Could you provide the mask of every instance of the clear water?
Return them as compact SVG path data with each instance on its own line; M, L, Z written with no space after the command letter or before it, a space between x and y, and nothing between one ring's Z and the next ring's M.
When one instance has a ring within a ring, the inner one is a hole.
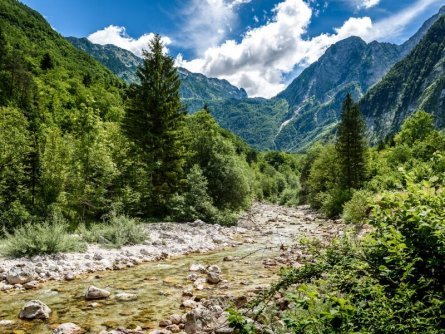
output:
M109 271L89 274L70 282L47 282L39 290L4 293L0 293L0 320L5 319L16 321L10 328L0 328L0 333L32 333L45 334L50 332L61 323L73 322L91 333L98 333L104 329L114 329L120 326L131 328L138 326L145 328L155 328L159 320L167 318L172 314L183 314L184 310L180 308L183 290L193 286L186 278L189 273L189 268L192 263L217 264L222 268L222 278L228 280L230 289L224 290L212 285L201 291L194 291L194 295L201 297L223 295L245 295L253 291L259 286L266 286L276 279L275 269L267 268L261 263L263 259L273 257L279 253L278 246L268 250L264 245L275 246L291 242L297 234L313 234L318 229L318 224L305 224L297 221L292 225L277 226L273 234L257 238L255 244L249 244L205 254L190 254L186 256L159 262L150 262L120 271ZM39 299L53 310L51 317L48 321L23 321L18 319L18 315L25 302L32 299ZM112 292L112 297L107 300L96 301L99 305L94 307L83 296L89 284L108 289ZM137 301L125 302L116 301L113 297L118 292L136 293L138 297ZM229 262L222 261L225 256L239 257L241 260Z

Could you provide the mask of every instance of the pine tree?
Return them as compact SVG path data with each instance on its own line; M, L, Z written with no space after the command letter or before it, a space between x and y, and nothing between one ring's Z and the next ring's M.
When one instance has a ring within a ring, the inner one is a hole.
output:
M138 154L144 162L147 170L148 188L151 192L151 209L148 213L160 216L165 215L168 202L174 193L178 191L183 180L184 149L181 142L183 123L185 112L181 105L179 92L180 80L172 58L164 54L164 46L159 35L156 35L149 44L149 51L144 52L144 60L137 73L140 83L132 86L129 93L129 103L124 124L127 136L135 143L138 149Z
M338 129L336 145L336 149L340 160L341 170L341 185L345 190L358 189L362 186L366 177L367 161L367 153L366 130L364 119L357 104L352 99L349 93L345 99L342 106L341 119Z
M42 70L47 71L45 70L50 70L54 68L54 63L50 54L48 52L46 53L45 53L41 61L40 66Z

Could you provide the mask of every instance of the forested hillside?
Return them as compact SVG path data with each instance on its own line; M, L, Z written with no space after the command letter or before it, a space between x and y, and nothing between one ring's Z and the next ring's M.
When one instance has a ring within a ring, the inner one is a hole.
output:
M209 78L201 74L191 72L183 68L179 68L178 70L181 81L180 94L182 102L185 104L189 112L195 112L201 109L207 104L230 100L246 99L247 95L245 91L232 85L227 81L214 78ZM80 38L68 37L67 39L76 47L88 53L97 60L129 84L138 82L136 74L137 67L142 63L142 59L136 56L131 52L112 45L101 45L93 44L85 38Z
M64 221L77 225L83 222L94 222L112 211L148 218L189 220L200 217L209 221L228 224L233 223L239 211L246 208L253 199L268 198L275 201L296 201L296 194L282 199L288 184L296 186L297 158L279 154L286 166L282 171L280 165L269 166L267 156L257 153L233 134L220 128L209 114L203 111L187 118L183 113L184 106L175 98L179 92L180 78L192 74L170 68L171 91L162 113L147 124L142 112L134 117L129 131L126 127L131 110L140 110L134 102L143 86L148 94L151 86L135 85L129 88L117 77L87 54L78 50L52 29L40 14L16 1L7 0L0 3L1 29L0 74L2 78L0 93L0 141L2 145L0 156L0 202L2 206L0 221L5 233L24 223ZM217 90L229 83L202 77L206 83L213 83ZM157 171L164 170L156 184L146 183ZM161 204L155 201L156 195L166 191ZM173 107L170 119L161 116ZM176 168L171 163L173 155L177 157ZM153 160L145 160L144 155L151 153ZM161 141L152 143L154 137ZM144 141L146 146L137 147ZM243 92L236 90L235 95ZM162 150L153 151L157 147Z
M445 56L444 52L445 46L445 18L443 15L430 29L426 35L407 57L395 65L382 81L372 88L366 96L362 99L360 104L367 121L374 143L386 136L393 136L400 128L404 120L417 109L425 109L435 116L435 124L441 128L445 126L445 97L444 93L445 85Z

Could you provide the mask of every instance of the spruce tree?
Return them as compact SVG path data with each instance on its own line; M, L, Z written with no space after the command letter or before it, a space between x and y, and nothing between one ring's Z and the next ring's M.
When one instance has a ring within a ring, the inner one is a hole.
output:
M354 103L350 94L348 94L345 99L342 106L341 119L338 129L336 145L336 148L340 162L341 170L341 185L345 190L358 189L362 186L366 177L367 155L366 129L364 120L359 108L358 104Z
M129 93L129 105L124 123L127 136L137 145L139 157L143 160L147 173L147 188L151 193L148 213L161 216L166 214L167 206L170 199L179 189L183 181L184 148L181 141L183 124L185 113L182 107L179 94L180 82L177 70L174 66L174 60L163 52L164 46L158 34L149 42L149 50L144 52L144 60L137 73L140 83L132 86Z

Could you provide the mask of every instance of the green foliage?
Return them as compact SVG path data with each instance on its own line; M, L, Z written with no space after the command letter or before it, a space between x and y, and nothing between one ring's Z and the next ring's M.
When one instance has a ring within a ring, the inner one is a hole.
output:
M441 333L445 331L444 314L445 306L443 284L445 280L444 246L445 240L445 214L443 208L445 201L445 159L443 153L443 140L445 136L430 127L431 118L419 112L402 127L403 135L396 135L395 146L371 150L369 169L370 180L364 184L364 189L355 191L350 201L344 205L343 216L346 222L357 224L370 223L372 227L365 236L357 237L355 226L343 237L333 241L327 248L323 248L315 241L304 249L311 254L311 261L301 268L290 268L282 271L280 280L266 293L253 304L268 317L257 316L262 326L273 332L314 333ZM312 164L313 172L307 181L326 198L342 188L329 177L328 168L331 156L328 151L336 152L334 148L328 146L316 149L317 155ZM278 292L282 294L291 307L281 312L268 301ZM409 146L403 140L410 140L413 126L421 118L425 130ZM245 326L250 323L238 312L233 326ZM320 207L326 211L326 203L321 200ZM284 322L286 329L279 329Z
M181 186L184 160L182 137L182 130L184 114L179 97L180 80L172 58L164 54L163 50L164 46L159 35L157 34L149 44L149 52L144 52L144 60L138 71L139 83L132 86L129 93L129 104L124 122L126 134L135 144L137 148L137 154L142 157L148 178L146 182L152 190L150 202L145 205L149 213L161 216L166 214L168 203Z
M103 223L98 224L94 224L88 227L84 225L79 226L78 232L82 237L82 239L88 242L102 244L109 247L118 248L127 245L131 245L141 243L148 239L148 234L144 226L139 223L139 221L124 215L119 215L113 210L106 218Z
M306 182L308 191L307 199L310 205L316 209L320 209L323 213L329 217L333 217L338 215L341 213L343 203L349 199L349 192L341 187L340 183L341 167L338 156L338 153L334 144L327 144L317 152L316 158L313 158L313 160L308 178Z
M358 189L362 186L365 180L367 172L367 145L365 135L366 130L363 118L358 105L353 102L351 95L348 94L343 103L340 122L338 128L336 143L337 156L339 160L341 174L340 179L342 188L347 190Z
M443 65L444 58L443 51L445 44L445 19L444 15L438 15L437 21L433 24L424 37L415 47L408 56L393 66L386 76L369 91L360 102L361 109L366 118L373 124L370 135L373 142L388 135L393 135L398 131L406 118L412 113L418 109L428 110L435 118L435 125L442 128L445 124L443 114L443 96L441 97L444 86L443 73L439 70ZM426 129L419 128L419 132Z
M0 107L0 208L0 221L3 231L10 230L14 223L24 223L29 217L29 213L25 206L29 200L29 191L26 187L29 181L28 164L27 157L31 151L29 143L28 122L23 114L18 109L9 107Z
M15 230L13 234L7 236L4 252L7 256L17 257L30 256L42 254L51 254L67 252L78 252L86 250L86 244L77 237L69 234L68 229L68 224L58 216L54 216L51 220L40 224L31 224L25 225Z
M395 140L396 145L406 145L410 146L414 145L418 141L422 141L424 140L435 131L432 115L429 114L423 111L418 111L407 119L402 126L400 132L396 135Z
M236 147L237 144L233 136L222 130L216 123L212 116L205 111L201 111L191 116L187 117L186 124L188 139L187 151L190 155L187 159L187 165L191 166L198 165L202 171L203 175L207 180L208 184L208 192L215 206L219 209L223 210L227 209L233 211L244 209L248 206L252 199L252 174L250 170L245 156L242 151L244 147ZM239 155L236 150L241 150Z
M368 216L370 212L371 208L371 199L372 194L366 190L360 190L354 192L350 200L344 204L342 218L346 223L357 224L363 223Z

